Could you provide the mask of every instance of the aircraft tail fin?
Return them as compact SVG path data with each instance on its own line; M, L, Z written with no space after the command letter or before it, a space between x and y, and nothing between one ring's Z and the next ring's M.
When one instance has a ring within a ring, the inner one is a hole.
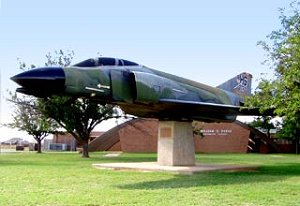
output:
M252 75L248 73L244 72L240 74L225 82L218 86L216 87L233 93L234 93L239 95L243 97L246 96L250 96L251 94L251 87Z

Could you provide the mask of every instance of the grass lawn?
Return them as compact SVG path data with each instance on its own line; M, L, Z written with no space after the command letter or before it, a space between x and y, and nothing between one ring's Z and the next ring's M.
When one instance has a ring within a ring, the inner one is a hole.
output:
M259 171L254 172L207 172L189 176L155 172L143 172L99 170L92 167L92 163L109 162L127 162L156 161L156 154L123 154L118 157L110 158L104 157L104 153L92 153L90 159L84 159L75 153L48 153L40 154L26 152L11 154L0 154L0 205L84 205L88 206L105 205L218 205L249 206L266 205L270 206L279 205L300 205L300 156L277 154L273 155L245 154L196 154L197 162L209 163L236 164L243 164L260 165Z

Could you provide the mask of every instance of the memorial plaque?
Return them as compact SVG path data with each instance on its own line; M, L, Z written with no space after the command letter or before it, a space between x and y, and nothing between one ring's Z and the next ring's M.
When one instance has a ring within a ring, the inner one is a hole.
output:
M170 127L161 127L160 130L160 137L163 138L172 138L172 128Z

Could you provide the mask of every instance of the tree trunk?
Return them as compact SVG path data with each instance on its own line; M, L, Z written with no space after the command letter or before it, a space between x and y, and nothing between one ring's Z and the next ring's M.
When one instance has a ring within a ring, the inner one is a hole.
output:
M300 138L296 138L295 143L295 150L296 154L299 154L299 140Z
M267 136L270 140L271 136L270 129L267 129Z
M42 153L41 146L41 141L38 137L36 140L37 140L37 153Z
M82 153L82 157L85 158L89 158L88 144L88 140L86 140L83 142L82 149L83 147Z

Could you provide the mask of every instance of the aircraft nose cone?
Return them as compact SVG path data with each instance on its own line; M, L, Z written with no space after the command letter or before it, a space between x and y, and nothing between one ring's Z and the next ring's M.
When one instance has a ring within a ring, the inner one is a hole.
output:
M17 91L22 93L35 95L36 96L47 96L61 92L64 90L65 82L65 74L63 69L59 67L46 67L42 68L39 68L27 71L11 77L11 79L21 86L23 87L18 89L17 90Z

